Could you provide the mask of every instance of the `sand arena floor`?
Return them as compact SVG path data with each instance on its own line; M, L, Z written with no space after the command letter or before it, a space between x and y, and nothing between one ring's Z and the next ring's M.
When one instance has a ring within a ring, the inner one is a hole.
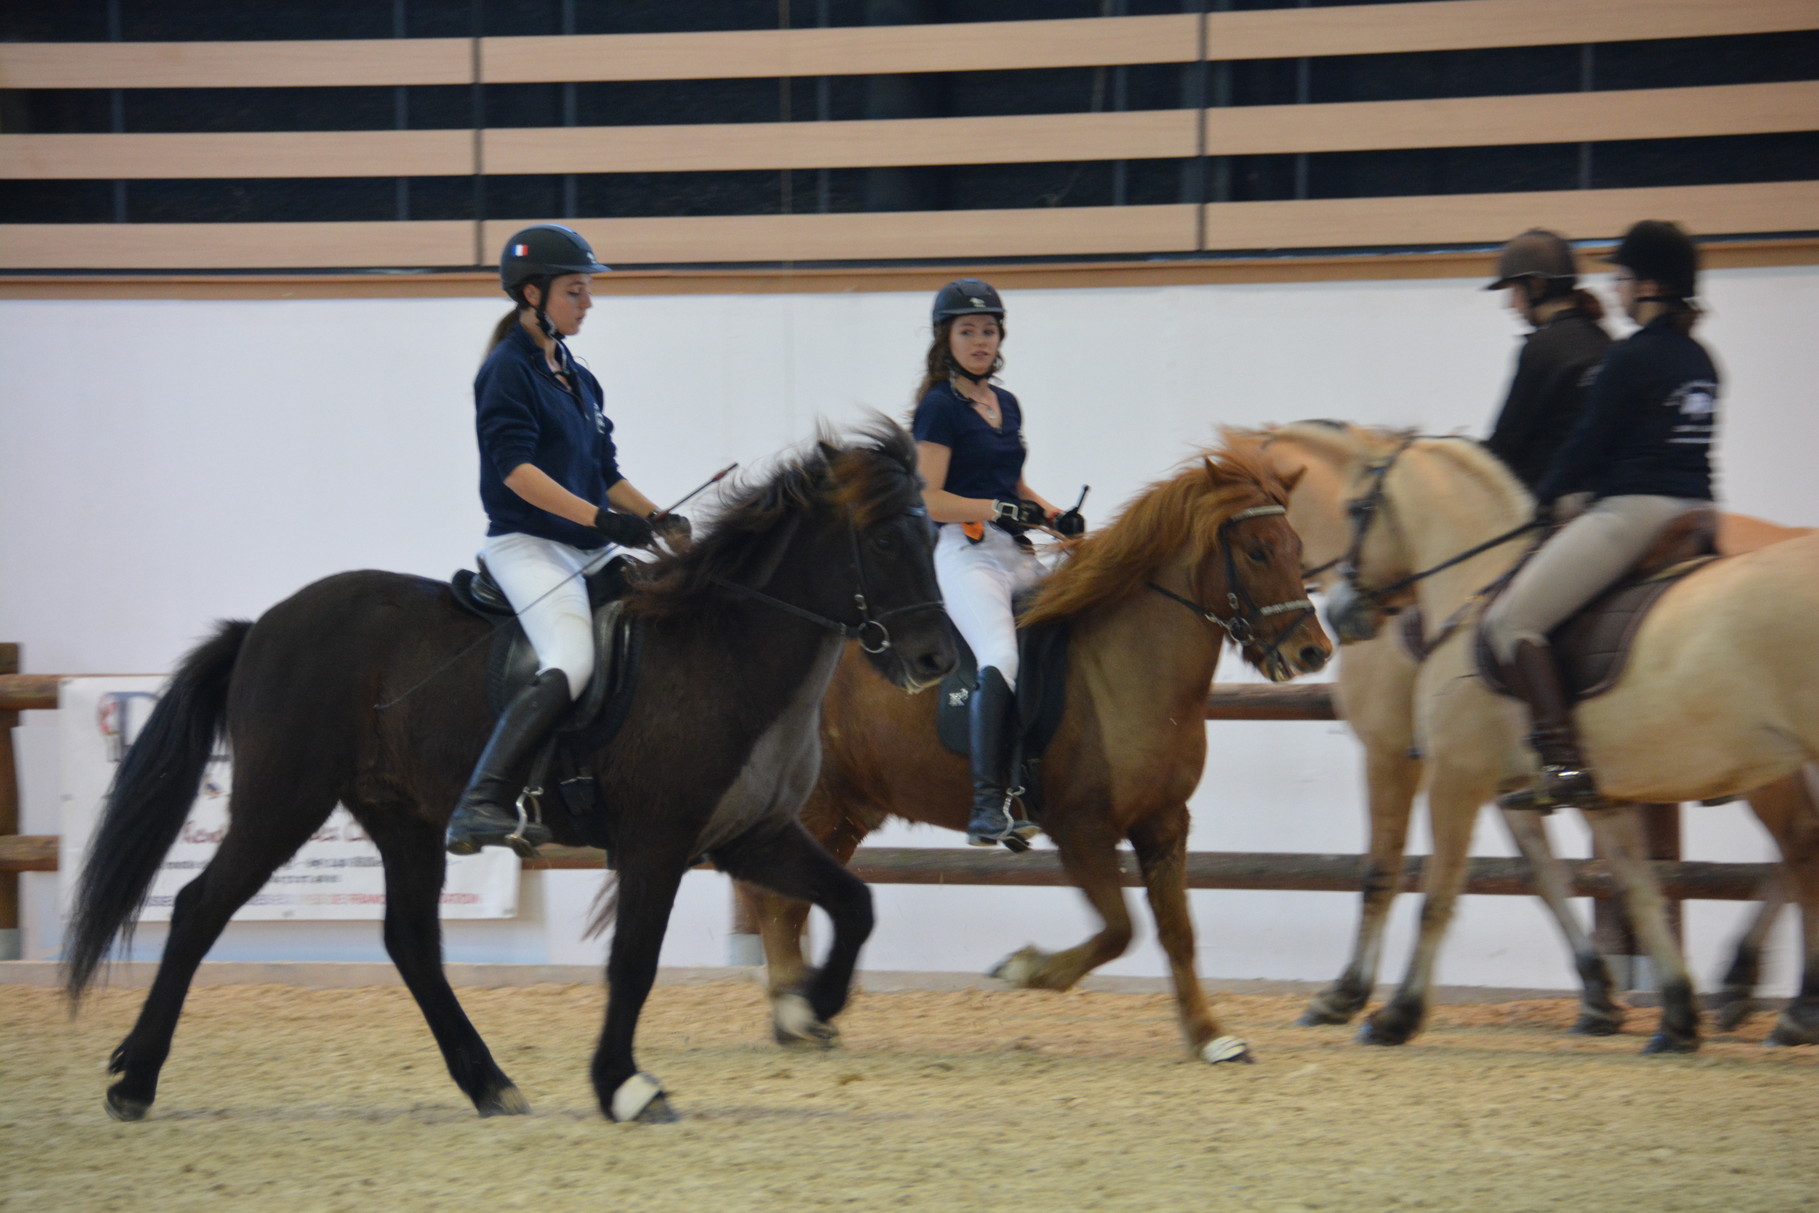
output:
M1402 1050L1358 1047L1345 1029L1294 1027L1301 998L1221 995L1218 1012L1257 1049L1259 1065L1209 1067L1184 1060L1165 996L968 990L861 994L843 1020L845 1047L826 1054L785 1053L768 1043L762 994L754 984L659 986L641 1028L641 1062L667 1084L683 1122L669 1126L613 1126L597 1116L585 1069L604 1003L597 988L562 986L460 991L471 1016L534 1108L531 1117L479 1120L448 1079L424 1025L403 990L228 986L194 990L149 1120L116 1125L101 1110L105 1060L137 1011L141 990L103 991L72 1025L54 991L0 986L0 1210L13 1211L618 1209L749 1210L1463 1210L1598 1209L1789 1211L1819 1207L1819 1049L1764 1050L1767 1015L1687 1058L1637 1056L1652 1011L1634 1011L1629 1035L1592 1041L1564 1035L1574 1009L1565 1001L1440 1006L1429 1032Z

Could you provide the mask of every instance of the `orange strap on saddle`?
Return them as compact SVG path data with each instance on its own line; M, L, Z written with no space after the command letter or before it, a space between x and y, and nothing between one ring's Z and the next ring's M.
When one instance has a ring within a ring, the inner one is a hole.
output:
M961 524L962 532L970 542L976 544L983 541L985 534L985 522L969 521Z

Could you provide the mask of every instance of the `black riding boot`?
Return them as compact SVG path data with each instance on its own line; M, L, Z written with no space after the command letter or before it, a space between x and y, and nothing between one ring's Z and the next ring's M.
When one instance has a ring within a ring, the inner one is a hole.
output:
M1529 707L1533 730L1529 739L1542 764L1528 804L1505 800L1509 807L1531 807L1544 810L1560 807L1595 808L1602 803L1590 770L1581 753L1572 715L1572 702L1565 689L1551 648L1547 644L1525 639L1517 644L1508 671L1511 686Z
M542 670L504 709L446 828L445 847L450 854L469 855L488 845L506 845L527 858L538 845L552 841L551 832L540 823L529 822L520 833L520 820L515 805L524 786L523 767L534 749L570 705L567 675L559 669Z
M1014 741L1015 695L998 668L982 667L970 704L970 757L974 791L973 806L967 829L969 845L992 847L1011 836L1016 824L1009 810L1010 800L1007 790L1011 782Z

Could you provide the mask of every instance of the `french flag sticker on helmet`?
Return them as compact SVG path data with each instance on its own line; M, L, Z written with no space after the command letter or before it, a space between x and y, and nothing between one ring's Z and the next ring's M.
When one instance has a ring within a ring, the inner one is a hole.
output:
M530 250L528 244L523 243L519 243L512 246L511 255L519 257L526 257L530 255Z

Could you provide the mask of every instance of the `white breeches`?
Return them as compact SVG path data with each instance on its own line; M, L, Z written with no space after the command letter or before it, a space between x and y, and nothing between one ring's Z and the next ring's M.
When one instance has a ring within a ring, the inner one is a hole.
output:
M592 552L547 539L518 532L487 537L481 553L489 572L512 605L539 660L539 670L560 669L567 677L571 699L579 697L591 677L595 659L591 611L584 576L604 565L617 549L611 544Z
M949 616L974 653L979 668L996 667L1010 687L1015 689L1019 664L1012 595L1035 582L1042 572L1034 556L998 527L986 524L984 540L977 544L969 543L958 524L942 524L933 554L937 578Z

